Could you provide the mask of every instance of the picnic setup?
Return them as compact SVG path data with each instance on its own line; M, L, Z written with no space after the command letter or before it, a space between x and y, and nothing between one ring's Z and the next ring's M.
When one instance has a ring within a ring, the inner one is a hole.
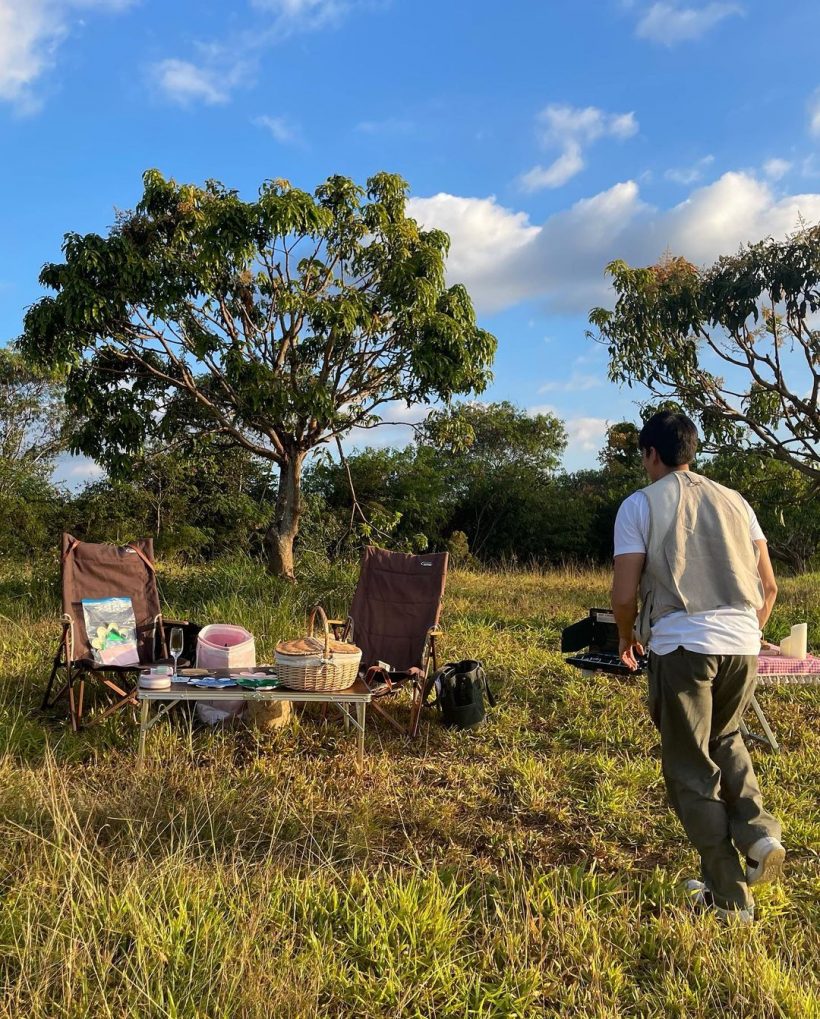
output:
M67 533L63 535L61 559L62 632L42 701L43 710L65 700L72 729L77 732L86 718L87 684L95 684L109 701L92 719L97 723L126 708L139 710L138 761L144 761L148 731L180 705L195 707L199 719L211 725L245 716L254 724L284 724L292 704L319 704L339 712L345 731L356 730L358 767L363 766L367 709L409 739L417 737L423 708L434 697L447 723L467 729L484 719L483 695L494 704L480 661L452 662L439 671L437 644L441 606L447 579L448 553L414 555L368 546L363 551L359 577L348 616L331 620L319 604L310 609L305 635L277 641L273 663L257 663L254 636L240 625L217 623L200 626L188 620L169 619L162 613L151 538L121 546L81 541ZM404 692L409 700L408 718L397 718L389 702Z
M647 655L640 656L637 670L631 672L618 655L618 632L615 617L610 609L590 608L588 616L563 629L561 636L561 652L570 654L565 661L590 677L597 671L619 676L640 675L645 673L648 661ZM757 687L785 686L820 686L820 658L807 653L807 627L805 623L792 625L790 634L778 646L762 641L757 666ZM766 745L774 752L779 752L780 746L755 693L751 696L749 704L763 731L762 736L750 731L745 721L741 721L741 732L748 738Z

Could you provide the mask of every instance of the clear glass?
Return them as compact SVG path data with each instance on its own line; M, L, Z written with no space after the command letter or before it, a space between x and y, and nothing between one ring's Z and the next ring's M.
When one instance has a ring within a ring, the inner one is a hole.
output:
M178 672L178 661L183 649L183 630L178 627L171 628L169 650L174 659L174 677L176 677Z

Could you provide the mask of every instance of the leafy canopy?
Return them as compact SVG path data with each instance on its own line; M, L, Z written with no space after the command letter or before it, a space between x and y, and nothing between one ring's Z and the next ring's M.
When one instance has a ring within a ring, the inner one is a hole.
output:
M737 255L719 258L710 268L699 269L682 258L666 257L653 267L635 268L616 260L607 267L618 296L614 310L594 308L589 318L610 350L610 378L629 385L640 382L661 398L674 397L686 411L700 417L708 451L748 447L765 452L820 481L820 336L813 319L820 308L820 226L802 228L784 241L765 240L742 248Z
M281 464L292 463L321 441L377 420L376 410L386 402L442 399L485 388L496 344L494 336L477 327L471 300L463 287L445 285L445 262L449 241L443 231L424 231L405 214L407 184L397 176L381 172L369 179L365 190L342 176L331 177L311 195L282 180L264 182L255 201L247 202L218 182L180 185L151 169L144 176L144 194L135 211L121 217L107 236L67 234L64 245L65 262L45 266L39 279L54 292L34 305L26 316L22 348L33 363L68 368L67 398L77 414L72 447L102 461L114 472L127 470L130 457L147 442L174 440L181 434L225 436L245 450Z

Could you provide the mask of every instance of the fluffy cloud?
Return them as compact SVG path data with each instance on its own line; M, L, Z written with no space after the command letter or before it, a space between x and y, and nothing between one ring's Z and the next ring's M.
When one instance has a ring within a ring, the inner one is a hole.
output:
M820 89L817 89L811 97L808 104L809 120L809 132L812 137L820 137Z
M302 141L301 129L282 116L275 117L264 115L254 119L253 123L267 130L273 136L275 140L283 144L296 144Z
M747 173L730 171L711 184L695 189L683 202L664 210L644 203L634 181L621 183L549 217L541 226L532 224L526 214L502 207L494 198L466 198L445 194L410 200L410 211L424 226L437 226L447 231L453 240L447 272L451 281L465 282L482 314L495 312L525 299L541 300L555 312L585 313L593 304L606 303L611 292L604 274L604 266L618 256L634 264L652 264L668 249L698 264L708 264L720 255L734 252L740 244L771 236L784 236L795 228L801 216L810 222L820 220L820 194L790 195L777 199L768 184Z
M352 4L338 0L252 0L252 6L260 10L271 13L282 22L301 28L316 28L343 15Z
M576 469L579 465L577 454L584 452L595 452L602 447L609 421L600 417L566 415L553 405L543 404L529 407L526 412L532 417L541 414L554 415L562 420L567 432L568 442L566 465L569 469Z
M58 49L71 29L72 17L79 10L106 10L112 12L122 11L133 4L132 0L9 0L0 0L0 101L10 101L23 112L34 112L41 104L33 87L44 73L54 66Z
M584 391L601 386L603 382L602 378L598 375L585 374L574 372L570 378L562 382L556 381L549 382L539 387L538 392L540 394L557 391L574 392Z
M763 164L762 171L770 180L780 180L792 167L792 163L786 160L779 158L772 158Z
M737 4L724 2L712 2L699 7L688 7L672 1L661 0L652 4L644 13L637 25L636 33L639 37L668 46L681 42L699 38L724 19L731 16L743 14L743 8Z
M714 160L714 155L707 155L688 167L672 168L665 172L664 177L668 180L687 186L692 184L702 179L705 170Z
M524 190L532 192L540 189L560 187L584 168L583 147L602 137L625 139L638 132L638 124L632 112L621 114L609 114L595 107L578 108L560 104L550 104L537 117L541 144L548 148L561 148L561 154L547 167L536 166L521 176L520 183Z
M297 33L314 31L336 23L346 14L361 4L360 0L250 0L250 6L259 12L248 27L226 38L197 45L201 57L195 62L174 58L165 59L152 68L154 78L172 101L187 105L197 102L212 104L226 102L238 86L254 79L264 51L283 42ZM275 137L277 128L269 127Z
M187 106L198 100L212 106L227 102L229 95L226 81L213 69L198 66L190 62L176 59L166 59L154 66L154 76L156 84L167 97L180 105Z

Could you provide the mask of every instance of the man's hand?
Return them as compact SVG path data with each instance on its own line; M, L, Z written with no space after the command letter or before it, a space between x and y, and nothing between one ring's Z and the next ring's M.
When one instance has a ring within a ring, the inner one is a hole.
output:
M642 645L639 641L637 635L633 632L631 638L625 638L621 637L619 640L619 656L621 661L632 671L636 671L638 667L637 657L644 655L644 649Z

